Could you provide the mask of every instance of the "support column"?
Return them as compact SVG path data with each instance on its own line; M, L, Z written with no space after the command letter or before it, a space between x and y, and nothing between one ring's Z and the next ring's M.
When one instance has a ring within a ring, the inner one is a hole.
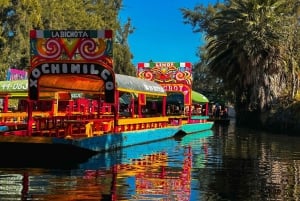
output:
M28 111L28 115L27 119L28 118L27 122L27 126L28 136L31 136L32 134L32 126L34 122L32 115L33 104L31 100L27 100L28 102L27 106L28 105L27 109L28 107L27 113Z
M4 95L3 104L3 112L8 112L8 109L9 99L7 94L5 97Z
M167 96L165 96L163 97L163 101L162 105L163 103L162 108L162 116L166 116L166 110L167 104L166 106L167 100Z

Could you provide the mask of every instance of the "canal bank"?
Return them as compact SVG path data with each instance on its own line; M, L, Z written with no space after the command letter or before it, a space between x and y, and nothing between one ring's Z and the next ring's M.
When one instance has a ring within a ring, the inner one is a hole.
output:
M268 132L283 134L294 135L300 135L300 103L298 102L288 104L284 105L282 104L273 106L270 110L263 112L258 112L240 111L236 113L236 125L241 126L260 130L264 130Z

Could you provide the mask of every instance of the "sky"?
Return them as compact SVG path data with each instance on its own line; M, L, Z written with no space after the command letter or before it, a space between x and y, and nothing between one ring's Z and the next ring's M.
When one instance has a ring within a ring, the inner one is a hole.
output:
M132 26L135 28L134 32L129 36L128 41L130 49L134 57L132 61L135 66L140 62L148 62L151 60L155 62L190 62L195 63L199 61L199 57L196 55L199 46L203 44L203 39L201 33L194 33L191 25L182 23L184 20L180 8L186 8L192 10L197 5L201 4L206 5L209 3L214 4L216 0L123 0L123 7L119 16L120 21L124 23L130 17Z

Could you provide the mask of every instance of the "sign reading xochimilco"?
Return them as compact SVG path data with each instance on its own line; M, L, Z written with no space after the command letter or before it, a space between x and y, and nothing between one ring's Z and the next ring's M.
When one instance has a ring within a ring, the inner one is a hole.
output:
M99 80L99 85L103 86L99 91L103 90L105 94L105 101L109 103L114 103L115 77L113 70L112 53L112 49L113 38L111 30L33 30L30 32L31 60L31 67L28 75L29 97L32 100L39 100L39 92L42 87L56 91L63 89L67 89L69 85L75 85L77 79L81 83L88 79ZM80 89L84 91L84 87L81 84ZM72 81L72 83L68 83L68 79ZM89 86L87 85L87 91Z

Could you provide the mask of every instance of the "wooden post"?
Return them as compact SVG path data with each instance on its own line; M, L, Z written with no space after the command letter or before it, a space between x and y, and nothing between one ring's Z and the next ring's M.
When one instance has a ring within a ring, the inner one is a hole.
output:
M166 110L167 104L166 106L167 100L167 96L165 96L163 97L163 101L162 105L163 103L162 108L162 116L166 116Z
M5 95L3 101L3 112L8 112L8 102L9 100L8 95Z
M205 116L208 116L209 108L209 107L208 103L205 104L206 107L204 108L206 108L205 111L206 109Z
M27 109L28 107L27 113L28 111L28 115L27 119L28 118L27 122L27 126L28 136L31 136L32 134L32 126L34 122L33 119L32 114L33 104L31 100L27 100L28 102L27 106L28 105Z

